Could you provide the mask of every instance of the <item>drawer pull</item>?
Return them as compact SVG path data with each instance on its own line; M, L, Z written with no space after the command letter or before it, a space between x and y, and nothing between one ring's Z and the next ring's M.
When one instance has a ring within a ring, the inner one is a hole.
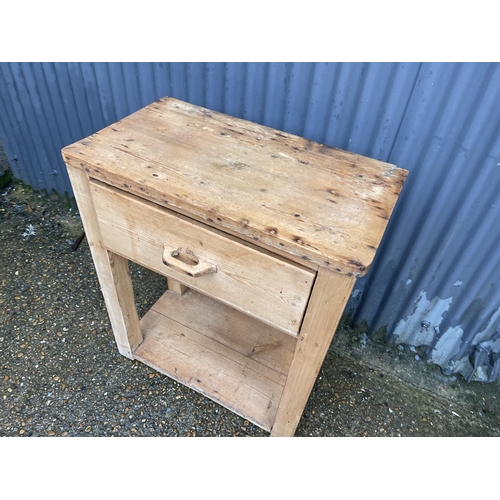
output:
M217 266L201 260L194 256L191 251L187 250L186 253L190 258L191 262L186 262L180 258L182 248L175 248L165 245L164 244L163 263L168 266L191 277L199 277L204 275L216 273L217 271Z

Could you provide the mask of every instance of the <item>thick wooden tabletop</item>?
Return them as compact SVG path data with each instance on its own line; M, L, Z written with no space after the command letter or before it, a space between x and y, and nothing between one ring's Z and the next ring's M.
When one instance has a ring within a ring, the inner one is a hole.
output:
M62 149L66 164L86 170L91 177L250 241L259 246L298 258L306 265L327 267L338 272L360 276L366 273L372 261L408 172L390 164L326 146L306 139L170 98L163 98L89 137Z

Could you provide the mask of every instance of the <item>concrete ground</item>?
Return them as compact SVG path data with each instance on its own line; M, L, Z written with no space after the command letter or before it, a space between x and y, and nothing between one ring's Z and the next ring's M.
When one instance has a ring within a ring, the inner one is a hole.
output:
M58 197L35 192L19 183L0 189L0 436L267 436L267 433L206 398L141 364L122 357L116 348L86 240L73 252L71 246L83 231L75 205ZM296 432L296 436L500 436L500 384L467 383L459 377L445 377L436 366L418 359L413 351L368 338L361 332L343 323L338 330ZM131 270L139 315L143 315L166 288L166 280L133 264Z

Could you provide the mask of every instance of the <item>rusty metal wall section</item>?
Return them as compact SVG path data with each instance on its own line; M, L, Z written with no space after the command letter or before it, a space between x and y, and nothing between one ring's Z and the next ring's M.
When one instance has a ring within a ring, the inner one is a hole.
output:
M0 140L4 144L14 176L36 188L72 194L60 153L61 148L98 130L166 95L293 133L315 141L387 161L411 171L375 261L368 275L358 282L349 305L356 322L367 321L371 333L386 328L387 338L417 350L423 358L440 365L446 373L460 373L469 380L493 381L500 371L500 202L497 198L500 187L500 64L493 63L0 63Z

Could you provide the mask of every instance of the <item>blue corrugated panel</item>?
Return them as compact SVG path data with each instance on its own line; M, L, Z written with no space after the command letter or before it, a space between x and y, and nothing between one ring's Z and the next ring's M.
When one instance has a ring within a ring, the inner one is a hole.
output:
M116 63L0 63L0 131L7 150L19 159L12 166L14 175L37 189L55 190L62 193L71 189L59 151L63 146L89 135L161 97L168 95L232 115L244 118L331 145L387 160L409 100L420 65L386 63Z
M428 358L440 365L448 372L459 371L467 377L482 380L495 378L500 367L500 119L500 64L426 64L422 67L389 161L408 168L411 172L372 271L366 281L366 293L361 295L356 320L367 319L373 331L386 326L390 337L399 342L425 347ZM480 354L485 359L486 350L489 358L473 373L474 364Z
M370 273L358 283L350 305L355 310L355 321L367 320L372 332L386 326L389 339L424 348L428 358L450 372L459 372L469 378L492 380L500 367L500 231L498 227L500 204L496 197L500 186L500 68L498 64L394 63L0 63L0 135L10 159L14 175L36 188L70 193L70 186L60 152L62 147L84 137L166 95L286 131L323 143L393 163L411 171Z

